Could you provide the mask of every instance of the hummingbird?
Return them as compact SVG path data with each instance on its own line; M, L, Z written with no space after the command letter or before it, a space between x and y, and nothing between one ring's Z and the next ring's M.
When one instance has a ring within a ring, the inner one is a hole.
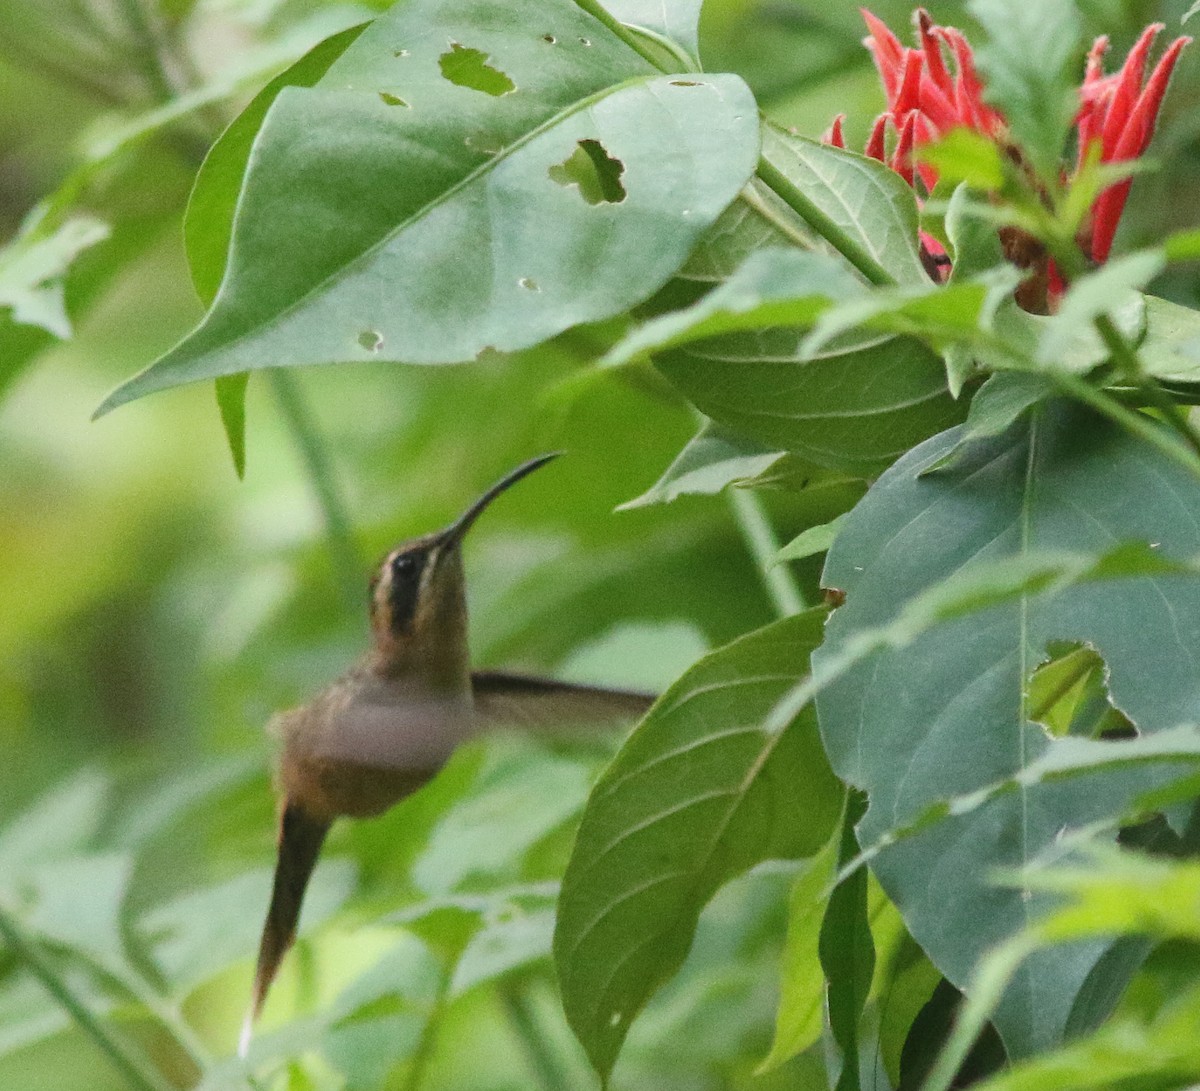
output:
M558 452L526 460L484 492L448 528L401 543L386 555L368 584L371 646L362 658L306 705L277 715L267 728L280 742L276 781L281 799L274 881L258 955L251 1003L238 1051L245 1055L254 1023L283 958L293 942L304 893L329 828L337 817L368 818L381 814L429 781L445 764L458 745L491 730L509 728L555 732L611 726L640 718L654 698L644 693L575 684L497 670L471 670L462 542L480 515L504 491L557 456Z

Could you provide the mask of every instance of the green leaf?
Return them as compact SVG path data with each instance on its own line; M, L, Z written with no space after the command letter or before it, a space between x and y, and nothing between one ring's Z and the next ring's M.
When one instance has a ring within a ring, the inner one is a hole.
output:
M699 661L655 705L593 789L563 883L554 948L566 1015L595 1067L606 1080L631 1023L654 989L679 968L690 945L700 910L723 883L764 859L812 856L827 840L841 812L842 789L828 771L811 714L805 713L779 733L764 731L763 716L806 669L808 655L821 639L823 611L813 609L747 635Z
M875 949L868 916L868 878L866 870L860 869L842 878L831 894L820 932L819 947L821 965L828 983L827 1010L831 1033L841 1053L841 1070L835 1091L858 1091L860 1084L859 1047L859 1023L869 994L875 966ZM859 794L852 794L848 802L838 863L846 863L858 853L854 827L865 809L865 799Z
M938 461L923 471L926 475L940 472L957 461L961 453L976 441L1000 435L1032 407L1054 395L1057 389L1052 380L1046 376L1035 372L1010 371L993 374L978 390L971 401L969 413L953 448Z
M1050 0L1034 5L1017 0L971 0L967 9L982 24L988 39L975 52L983 76L986 100L1001 111L1012 134L1043 179L1056 183L1068 132L1078 107L1076 66L1082 24L1073 0Z
M102 412L159 388L266 367L367 360L454 364L489 350L510 351L538 343L570 326L615 315L654 292L679 268L708 225L729 205L752 173L758 152L757 110L748 88L735 76L660 77L608 30L569 2L484 3L465 12L447 0L399 4L364 31L312 88L283 87L258 131L237 205L228 267L213 305L196 332L105 401Z
M754 252L727 280L689 307L663 315L639 327L610 350L601 362L602 366L620 366L645 353L657 352L714 336L775 326L811 326L833 301L863 296L865 290L860 280L831 256L795 249L770 248Z
M996 141L981 133L965 127L956 127L931 143L920 148L920 160L937 168L939 184L956 185L964 182L970 188L987 193L1000 190L1005 182L1005 170L1000 148Z
M651 36L661 37L682 47L691 59L699 63L699 23L702 0L606 0L603 7L624 24L635 29L649 32Z
M826 551L831 547L845 518L844 515L824 524L808 528L779 550L775 561L797 560Z
M202 301L209 306L217 294L226 266L238 198L256 135L271 105L285 87L311 87L323 77L331 65L358 37L366 27L365 23L344 30L319 43L304 56L268 83L241 112L208 151L192 189L184 219L184 239L194 285Z
M709 421L705 421L698 432L687 444L655 484L643 494L619 506L617 510L626 510L657 504L667 503L684 495L714 495L733 483L756 477L784 457L782 452L769 450Z
M819 953L819 945L829 885L835 873L840 839L832 837L825 847L807 862L794 882L789 895L787 932L781 967L780 997L771 1049L756 1071L760 1074L779 1067L817 1041L822 1031L825 994L825 979Z
M959 440L953 431L921 445L881 478L844 524L827 562L823 583L845 590L847 603L830 619L827 644L814 659L814 670L828 669L862 634L907 611L946 582L1003 558L1015 562L1043 551L1099 552L1121 542L1147 540L1155 548L1112 556L1109 579L980 610L864 660L827 689L817 701L823 734L836 772L870 794L870 807L858 831L862 842L871 844L945 799L1021 773L1046 752L1051 740L1025 716L1025 686L1051 641L1078 640L1096 648L1109 666L1112 700L1148 735L1192 718L1200 700L1200 677L1193 665L1200 642L1200 576L1171 562L1200 554L1200 483L1166 456L1085 411L1052 402L995 439L974 444L950 473L925 475ZM1123 813L1131 792L1146 789L1137 768L1120 768L1083 781L1028 784L881 852L873 866L915 937L948 978L963 986L984 949L1020 929L1043 909L1044 899L991 888L984 876L989 865L1022 866L1069 828ZM1023 968L996 1017L1010 1052L1021 1055L1058 1041L1076 994L1102 949L1094 944L1044 951ZM1139 578L1118 578L1124 566Z
M656 367L707 416L767 445L789 450L816 464L859 476L873 476L921 439L961 419L967 408L949 397L942 360L917 340L869 333L850 333L811 358L801 350L804 331L777 327L759 332L723 336L664 353L656 359Z
M243 479L245 472L245 401L249 375L245 372L216 379L215 385L219 411L237 476Z
M929 279L919 256L917 203L912 188L895 172L873 159L783 132L770 124L763 127L761 175L807 224L871 282L876 284L925 282Z
M108 238L110 231L108 225L93 217L80 215L69 217L49 231L35 214L23 227L20 233L0 250L0 309L9 308L14 323L38 327L61 339L72 337L72 328L65 309L64 279L74 260L85 250Z
M1146 311L1146 334L1138 348L1138 355L1144 371L1165 383L1193 385L1200 384L1200 312L1167 300L1148 295L1144 297Z
M1160 250L1148 250L1126 255L1109 262L1073 283L1064 298L1057 314L1046 321L1037 350L1037 358L1044 364L1055 365L1080 338L1090 336L1094 320L1103 315L1114 316L1132 303L1132 298L1145 299L1135 294L1166 266Z

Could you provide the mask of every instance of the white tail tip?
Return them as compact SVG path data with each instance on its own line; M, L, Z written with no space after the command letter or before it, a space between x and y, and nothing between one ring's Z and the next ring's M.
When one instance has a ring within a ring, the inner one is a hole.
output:
M242 1060L246 1059L253 1036L254 1022L254 1013L251 1009L247 1013L243 1022L239 1038L237 1053Z

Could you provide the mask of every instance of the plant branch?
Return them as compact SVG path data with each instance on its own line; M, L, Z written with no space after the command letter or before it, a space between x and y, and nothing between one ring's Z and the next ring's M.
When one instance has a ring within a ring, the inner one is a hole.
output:
M538 1084L546 1091L554 1091L569 1086L571 1082L558 1057L547 1041L539 1025L527 992L518 982L502 982L498 989L499 997L516 1035L520 1041L530 1067L537 1075Z
M451 979L456 959L448 956L442 968L435 998L423 1027L412 1060L407 1080L405 1082L405 1091L420 1091L431 1059L441 1019L447 1003Z
M0 907L0 935L17 957L82 1030L138 1091L174 1091L173 1087L142 1055L131 1048L104 1025L44 956L35 943L25 936L22 929L6 910Z
M738 526L753 558L777 613L783 618L798 613L807 608L803 596L786 566L772 564L780 546L760 498L752 490L734 487L726 490Z
M1144 372L1136 351L1106 313L1096 317L1094 325L1119 370L1144 394L1150 404L1162 414L1166 422L1200 458L1200 436L1190 422L1186 413L1159 385L1155 380Z
M361 598L361 566L345 504L335 479L330 459L299 385L294 376L281 369L269 369L268 373L272 390L286 424L299 451L324 520L328 544L336 581L347 604L358 605Z
M887 271L857 240L848 235L816 204L777 167L765 155L759 159L758 176L816 232L833 246L843 256L872 284L879 287L895 285L895 280Z

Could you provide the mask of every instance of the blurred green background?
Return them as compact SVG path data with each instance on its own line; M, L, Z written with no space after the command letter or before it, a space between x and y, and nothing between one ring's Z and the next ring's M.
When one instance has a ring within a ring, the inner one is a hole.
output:
M371 5L298 0L0 0L0 239L17 236L22 220L44 199L107 224L110 236L78 257L63 284L75 336L62 341L0 306L0 904L23 917L49 966L160 1064L175 1086L243 1086L231 1061L268 890L275 826L266 720L331 680L364 648L369 567L398 539L442 526L487 484L526 456L561 447L568 455L504 497L467 540L475 660L612 684L662 689L704 651L772 619L772 603L723 495L613 511L651 486L697 427L692 410L649 370L589 376L584 369L620 331L619 324L572 332L535 351L451 369L349 365L250 381L247 477L235 477L209 384L151 397L92 424L88 417L107 391L171 345L200 316L183 255L181 221L191 180L207 147L256 88L320 38L370 16ZM506 738L464 752L434 785L380 820L335 829L306 907L305 935L268 1006L256 1057L270 1087L403 1087L421 1056L427 1088L589 1087L593 1081L557 1010L547 956L554 891L577 815L606 748L565 753ZM805 1057L767 1077L752 1075L770 1042L789 870L766 868L725 890L706 914L689 966L636 1025L615 1084L627 1088L807 1087L812 1068ZM854 147L882 105L856 7L805 0L708 0L703 21L706 68L741 72L770 116L815 136L841 111ZM0 1088L99 1088L127 1086L9 948L0 948ZM1117 249L1193 224L1200 162L1200 62L1185 54L1152 149L1161 169L1137 180ZM1173 35L1187 3L1098 0L1081 4L1091 33L1110 33L1118 59L1145 23L1161 19ZM781 492L762 494L781 540L834 514ZM1200 295L1186 268L1156 290L1193 305ZM931 3L934 19L971 29L960 4ZM910 9L890 0L873 8L903 34ZM815 590L814 564L797 573Z

